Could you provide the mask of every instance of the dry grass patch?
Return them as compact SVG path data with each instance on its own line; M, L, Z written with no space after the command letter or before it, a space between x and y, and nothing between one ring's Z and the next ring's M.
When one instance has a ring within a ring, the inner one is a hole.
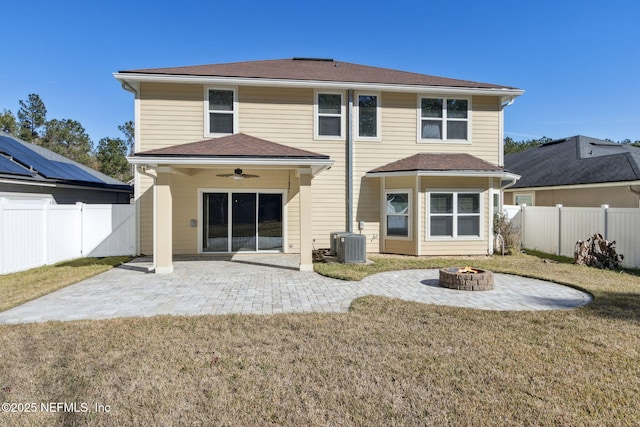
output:
M0 414L0 424L29 425L522 425L640 425L640 277L562 264L546 263L535 257L512 257L501 267L576 282L597 296L592 305L573 311L497 312L428 305L368 296L355 301L349 314L296 314L261 316L164 317L0 326L0 402L83 402L110 405L110 413L60 413ZM498 260L474 260L474 265L485 261L496 268ZM619 293L623 302L623 308L616 308Z
M36 268L21 272L4 275L0 275L0 311L3 311L93 276L130 260L132 257L121 256L119 257L91 258L82 258L53 265Z

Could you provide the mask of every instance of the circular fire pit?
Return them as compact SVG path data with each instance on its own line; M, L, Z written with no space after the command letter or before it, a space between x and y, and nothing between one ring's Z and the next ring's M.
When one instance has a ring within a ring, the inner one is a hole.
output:
M482 270L469 267L459 268L461 267L454 267L452 268L442 268L439 272L439 284L444 287L459 290L481 291L493 289L494 283L493 272L486 270Z

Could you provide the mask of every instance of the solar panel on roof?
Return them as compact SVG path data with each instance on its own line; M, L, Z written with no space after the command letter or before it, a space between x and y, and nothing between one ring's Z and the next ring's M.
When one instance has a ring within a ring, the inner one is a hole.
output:
M26 176L33 176L34 173L25 168L6 157L0 155L0 173L15 175Z
M32 150L15 140L11 138L0 135L0 150L10 155L21 163L29 166L34 169L40 174L47 178L89 182L100 183L104 182L72 163L61 162L49 159Z

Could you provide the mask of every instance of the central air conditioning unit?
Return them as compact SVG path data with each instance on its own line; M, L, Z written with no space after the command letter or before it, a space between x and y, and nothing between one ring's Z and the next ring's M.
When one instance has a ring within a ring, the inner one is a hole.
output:
M337 231L335 232L331 232L330 235L330 256L337 256L338 248L339 237L340 235L351 234L351 233L344 231Z
M338 262L345 263L366 263L366 238L364 235L351 233L342 233L337 236L337 254Z

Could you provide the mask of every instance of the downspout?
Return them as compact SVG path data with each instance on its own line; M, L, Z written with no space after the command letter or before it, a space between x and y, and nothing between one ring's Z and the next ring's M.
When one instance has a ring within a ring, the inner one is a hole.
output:
M156 267L157 245L156 239L157 215L157 195L156 188L157 176L151 174L146 171L147 165L136 165L137 172L141 174L151 178L153 182L153 248L153 259L152 268L148 271L155 271ZM137 231L138 237L138 252L140 248L140 235L139 222ZM135 202L139 203L138 200Z
M518 177L514 177L510 178L510 182L509 182L506 181L508 180L501 180L500 187L501 191L503 191L508 188L514 185L520 177L521 176L516 176ZM504 184L502 184L505 182L507 182L508 183Z
M346 217L347 227L346 232L353 232L353 131L353 90L348 90L348 100L347 123L346 152L346 195L347 213Z

